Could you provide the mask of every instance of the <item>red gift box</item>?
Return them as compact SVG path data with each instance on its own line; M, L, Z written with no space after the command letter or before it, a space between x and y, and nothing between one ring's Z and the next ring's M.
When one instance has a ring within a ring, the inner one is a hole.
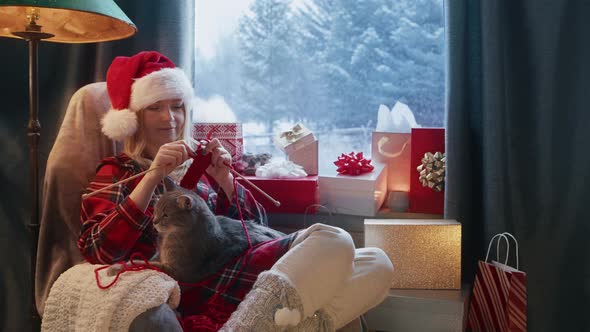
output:
M243 152L243 144L242 123L197 123L193 125L192 135L194 139L198 140L203 139L207 139L209 134L211 134L210 138L215 138L219 139L224 148L232 155L232 166L238 170L240 169Z
M409 212L435 214L442 215L444 212L444 191L437 192L427 186L423 186L419 179L420 174L417 168L422 164L422 160L426 152L437 153L435 152L445 153L445 132L444 128L412 128L411 138L410 182L409 205Z
M309 206L319 203L318 176L310 176L299 178L266 178L250 176L245 177L273 198L281 203L280 207L275 206L272 202L257 190L253 188L247 183L243 179L239 178L237 180L252 193L255 199L265 208L268 213L296 213L303 214ZM307 213L316 213L316 207L308 209Z

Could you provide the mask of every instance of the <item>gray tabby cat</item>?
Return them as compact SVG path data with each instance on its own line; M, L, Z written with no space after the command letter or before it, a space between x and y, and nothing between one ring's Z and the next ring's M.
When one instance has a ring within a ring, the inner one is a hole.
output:
M183 282L196 282L214 273L245 251L248 247L246 236L241 221L226 217L214 215L203 199L194 192L180 187L176 187L161 196L155 207L153 224L159 235L159 253L158 262L153 263L178 281ZM247 228L253 245L285 235L280 232L250 221L246 221Z

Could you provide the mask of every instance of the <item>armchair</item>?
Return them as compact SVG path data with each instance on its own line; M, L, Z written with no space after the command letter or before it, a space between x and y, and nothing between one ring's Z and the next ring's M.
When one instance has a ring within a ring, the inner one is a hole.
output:
M109 100L106 89L106 83L102 82L87 85L78 90L72 97L47 162L43 186L42 209L35 278L36 302L40 314L42 317L50 287L60 275L73 265L84 261L76 245L80 230L80 209L81 195L94 176L96 167L102 158L116 153L119 149L116 144L101 133L100 120L109 108Z
M104 157L117 154L121 149L120 145L106 137L101 131L100 119L108 110L110 105L105 82L89 84L81 88L72 96L56 139L48 158L43 186L42 211L37 260L37 272L35 277L36 301L40 315L43 316L46 301L52 286L61 274L74 265L85 261L76 245L80 232L80 210L81 196L95 174L96 167ZM176 319L171 309L165 304L139 315L130 326L130 331L155 331L163 329L170 330L179 328ZM360 319L356 319L341 331L351 331L358 330L360 326Z

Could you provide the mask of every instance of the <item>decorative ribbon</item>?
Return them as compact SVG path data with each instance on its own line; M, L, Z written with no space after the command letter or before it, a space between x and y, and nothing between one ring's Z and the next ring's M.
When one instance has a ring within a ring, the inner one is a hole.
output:
M437 192L443 191L444 187L445 176L446 168L446 157L445 153L438 152L432 153L427 151L422 159L422 164L417 167L417 171L420 173L419 180L424 187L428 187Z
M296 141L308 131L306 128L299 124L297 124L291 129L293 130L283 132L280 134L280 138L284 138L288 143L292 143Z
M371 159L365 159L362 152L355 153L351 152L347 154L342 153L342 155L333 163L338 167L337 172L341 174L354 175L358 175L369 172L373 171L374 167L371 163Z

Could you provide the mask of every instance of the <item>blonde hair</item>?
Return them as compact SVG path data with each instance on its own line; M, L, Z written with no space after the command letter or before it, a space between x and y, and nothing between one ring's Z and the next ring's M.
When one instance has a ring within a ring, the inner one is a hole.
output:
M153 161L145 156L146 142L146 138L144 133L143 114L145 109L142 109L136 112L138 125L137 131L132 135L125 139L122 152L123 152L138 163L141 167L148 168ZM188 144L191 149L194 149L193 144L191 142L192 127L191 114L191 106L184 104L184 113L185 117L182 131L175 140L183 139Z

